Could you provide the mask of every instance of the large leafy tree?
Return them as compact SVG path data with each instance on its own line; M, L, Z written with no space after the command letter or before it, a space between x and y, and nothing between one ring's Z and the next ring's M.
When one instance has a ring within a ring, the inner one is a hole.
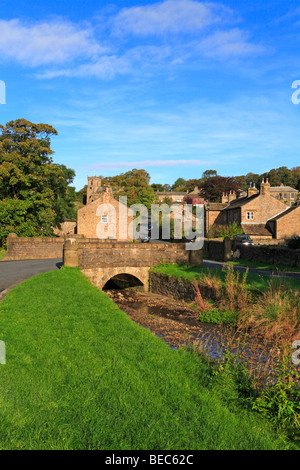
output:
M114 190L117 196L127 196L127 201L128 207L134 204L142 204L149 208L151 204L155 201L155 196L153 187L149 185L150 180L150 176L148 172L142 169L134 169L113 177L105 178L111 185Z
M8 122L5 126L0 125L0 240L5 239L10 232L14 232L21 236L53 236L53 227L59 225L66 218L74 218L75 214L73 201L75 196L75 189L69 186L75 175L74 171L62 165L53 163L51 156L53 152L50 146L50 140L52 136L57 135L57 131L51 126L46 124L35 124L23 119Z
M206 199L211 201L220 202L223 193L228 193L231 191L235 191L239 195L240 191L240 187L233 177L229 177L215 176L210 178L209 178L201 184L202 193Z

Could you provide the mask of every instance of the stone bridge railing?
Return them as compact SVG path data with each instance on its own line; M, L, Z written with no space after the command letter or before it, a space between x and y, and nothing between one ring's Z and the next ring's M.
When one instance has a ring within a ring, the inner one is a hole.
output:
M203 259L202 250L186 250L186 245L183 243L138 243L107 241L95 239L67 239L64 245L64 250L63 254L65 266L80 267L83 273L99 288L103 288L107 281L118 274L128 274L135 277L141 281L146 289L148 289L149 273L149 268L162 263L194 264L201 265Z

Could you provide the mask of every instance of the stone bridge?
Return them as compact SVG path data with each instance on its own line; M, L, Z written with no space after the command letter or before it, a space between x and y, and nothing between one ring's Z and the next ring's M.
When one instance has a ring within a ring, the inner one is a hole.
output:
M103 289L108 281L116 277L121 277L135 280L138 284L143 285L145 291L149 289L149 269L154 266L162 262L167 263L190 264L201 265L203 260L203 254L202 250L186 250L186 245L183 243L141 243L121 242L93 239L68 239L64 244L63 257L65 266L78 267L91 281L98 288Z

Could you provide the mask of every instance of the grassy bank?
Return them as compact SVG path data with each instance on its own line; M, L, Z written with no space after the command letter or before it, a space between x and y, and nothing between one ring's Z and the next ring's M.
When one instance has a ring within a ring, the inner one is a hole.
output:
M228 264L222 270L218 269L214 270L199 266L163 264L152 269L155 273L187 280L193 284L196 296L195 300L199 311L199 320L217 323L232 323L242 329L247 330L251 329L256 334L269 339L283 340L287 341L292 339L300 324L300 302L299 281L285 278L261 276L254 274L235 272L232 265Z
M7 295L0 305L0 339L5 342L7 350L6 365L0 365L0 449L175 449L293 449L292 444L266 420L250 410L241 398L238 386L234 382L226 383L213 375L211 366L200 355L188 350L172 350L163 341L129 319L105 294L94 287L77 269L64 269L39 275L19 285Z

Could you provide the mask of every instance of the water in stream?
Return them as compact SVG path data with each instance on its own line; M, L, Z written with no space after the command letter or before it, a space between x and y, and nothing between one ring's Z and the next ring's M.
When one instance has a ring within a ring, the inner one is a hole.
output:
M213 359L217 360L221 359L225 349L230 343L230 350L235 354L240 357L246 358L249 363L258 362L262 368L268 360L268 346L254 338L245 338L242 334L237 335L233 328L215 324L203 323L199 321L199 315L192 306L177 300L157 294L143 292L130 288L128 289L108 289L106 292L122 310L126 312L133 320L152 331L155 335L160 337L166 341L171 347L177 348L183 345L191 345L198 348Z

